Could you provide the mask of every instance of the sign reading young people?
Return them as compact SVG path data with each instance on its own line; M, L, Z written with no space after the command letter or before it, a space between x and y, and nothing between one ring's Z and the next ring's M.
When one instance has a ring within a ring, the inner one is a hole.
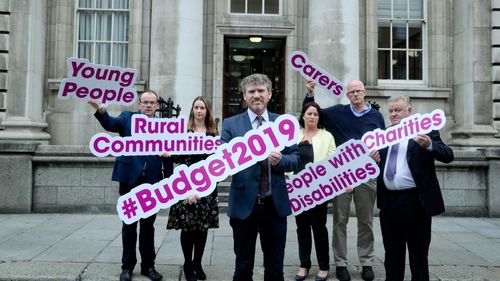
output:
M71 57L67 59L68 73L68 78L63 79L58 93L58 99L66 99L73 98L83 100L98 100L101 104L105 106L112 103L126 105L132 105L137 99L137 93L133 86L137 77L137 73L135 69L115 67L111 66L95 64L91 63L86 59Z
M308 56L304 52L298 51L294 51L289 55L288 60L290 67L294 70L298 71L302 76L306 78L310 78L314 80L318 86L322 88L328 92L333 94L339 96L345 93L345 85L339 80L309 60Z
M170 177L153 184L143 184L134 188L128 193L119 198L117 204L117 210L120 217L125 223L129 224L157 213L161 209L167 208L179 201L188 197L192 192L196 192L201 197L209 195L216 187L216 183L223 180L227 177L245 169L268 157L272 151L281 150L286 146L294 145L299 134L299 125L295 117L286 114L280 116L273 122L268 122L256 129L249 131L242 137L235 138L228 143L220 145L216 152L204 160L190 166L182 165L178 166Z

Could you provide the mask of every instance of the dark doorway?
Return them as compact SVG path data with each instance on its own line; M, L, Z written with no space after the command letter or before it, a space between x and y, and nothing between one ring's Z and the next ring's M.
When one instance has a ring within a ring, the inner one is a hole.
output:
M272 88L272 97L268 105L268 110L280 114L284 113L284 94L285 48L285 40L281 38L264 38L258 43L251 42L248 37L226 37L224 41L224 74L223 83L224 87L223 100L223 119L242 112L247 109L246 108L239 85L242 79L247 76L254 73L262 73L267 75L273 83Z

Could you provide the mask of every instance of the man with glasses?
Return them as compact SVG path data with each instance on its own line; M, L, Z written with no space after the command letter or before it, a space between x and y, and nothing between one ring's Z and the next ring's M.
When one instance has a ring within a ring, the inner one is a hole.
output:
M120 156L116 158L112 177L112 181L119 181L119 192L120 196L129 192L134 188L144 183L153 184L172 174L173 170L173 164L170 158L163 158L159 156L151 156ZM147 90L140 95L138 104L139 110L135 112L127 111L122 112L118 117L111 117L103 107L96 101L91 100L88 103L97 110L94 115L105 130L118 133L122 137L131 136L131 122L133 114L143 114L151 118L155 118L155 112L158 108L158 94L152 90ZM154 225L156 214L140 220L139 243L139 249L141 256L141 274L154 281L158 281L162 279L162 275L155 270L154 263L156 257L154 243ZM122 259L122 271L120 277L120 281L128 281L132 280L132 273L137 262L136 255L137 231L137 222L130 224L130 225L123 223L122 230L122 244L123 248Z
M358 255L362 268L361 278L367 281L375 279L372 267L374 260L374 249L373 216L376 193L376 181L372 180L355 188L350 192L346 192L333 198L333 227L332 244L337 278L341 281L347 281L351 280L347 265L347 225L349 218L351 202L354 198L358 229L357 245ZM365 102L366 91L362 82L354 79L347 84L347 97L351 103L347 105L339 104L323 109L326 129L333 135L338 146L351 139L360 140L364 133L378 128L385 129L384 119L379 111L373 108L369 103ZM314 100L315 81L307 77L306 82L307 93L304 99L304 104Z

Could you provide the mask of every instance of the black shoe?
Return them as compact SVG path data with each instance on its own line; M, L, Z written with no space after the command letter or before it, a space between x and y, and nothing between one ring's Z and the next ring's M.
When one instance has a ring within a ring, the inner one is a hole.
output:
M306 271L305 275L301 275L297 274L295 277L295 281L304 281L307 277L309 273L309 269L306 268Z
M316 275L315 281L326 281L328 278L328 273L327 271L327 275L323 277L317 276Z
M197 267L196 265L194 270L196 278L196 279L201 280L206 280L207 278L207 277L201 265L197 265Z
M336 267L336 277L341 281L350 281L351 279L351 277L347 269L347 267L343 267L339 266L341 267Z
M370 281L374 280L374 273L371 266L363 266L362 269L361 278L366 281Z
M123 269L120 275L120 279L118 280L123 281L131 281L132 279L132 272L128 270L124 269L124 271Z
M143 275L147 277L151 280L154 281L158 281L162 280L163 276L159 273L156 271L154 267L151 267L145 270L141 270L141 275Z
M192 265L188 265L184 264L183 269L186 280L187 281L197 281L197 278L195 274L194 269Z

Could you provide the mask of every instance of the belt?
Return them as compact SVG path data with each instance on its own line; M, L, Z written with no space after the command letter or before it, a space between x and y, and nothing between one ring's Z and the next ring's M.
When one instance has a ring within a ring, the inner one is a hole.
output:
M258 205L270 204L273 203L272 198L272 196L268 196L264 197L262 196L258 196L256 201Z
M389 193L400 194L413 193L417 193L418 191L418 190L415 186L414 188L404 189L395 190L387 189L389 192Z

